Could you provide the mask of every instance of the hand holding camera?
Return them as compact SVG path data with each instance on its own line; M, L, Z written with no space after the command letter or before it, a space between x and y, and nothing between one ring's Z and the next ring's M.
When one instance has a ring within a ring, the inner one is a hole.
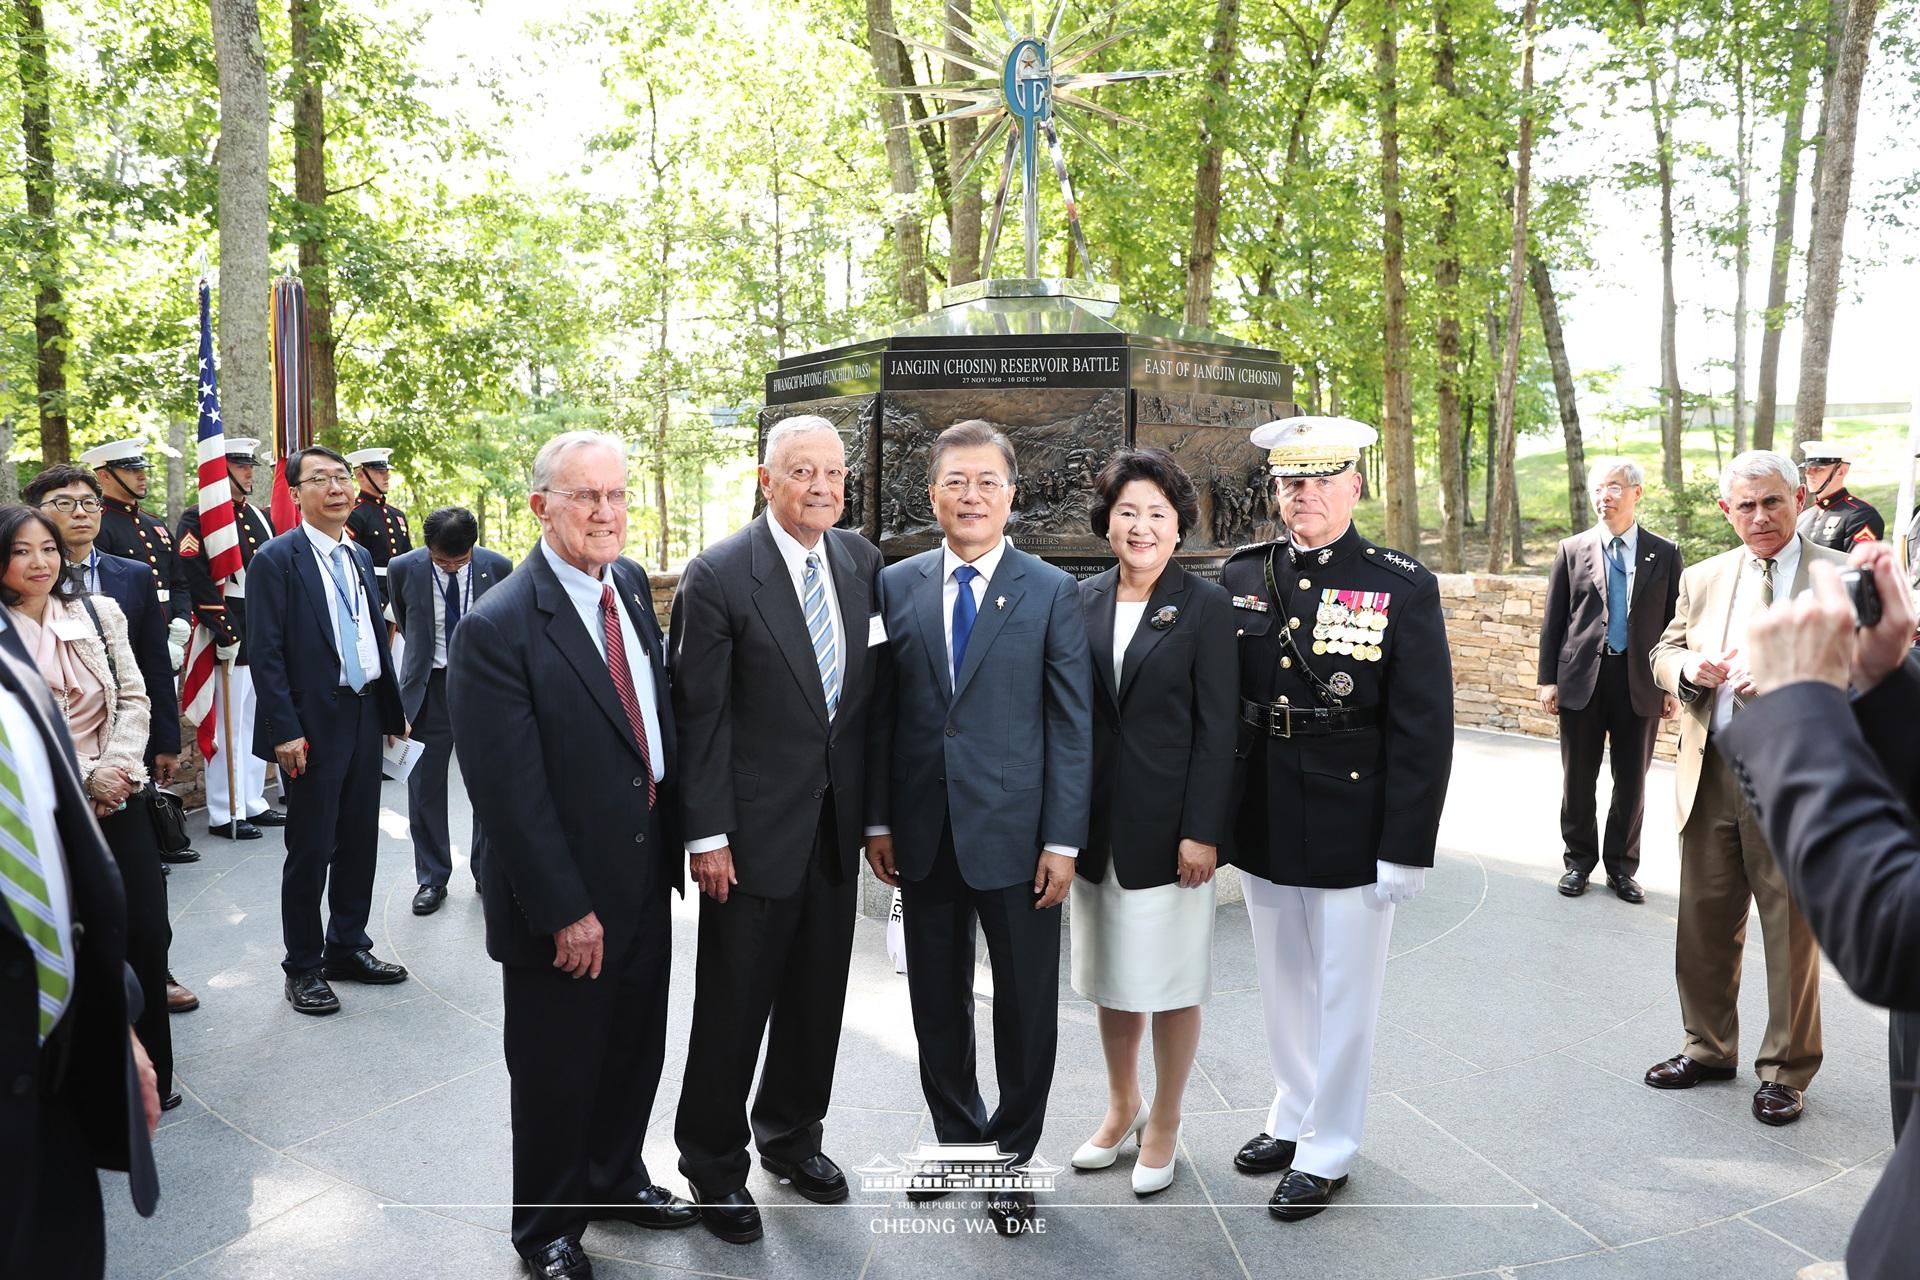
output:
M1893 547L1880 542L1856 548L1844 573L1824 563L1811 565L1812 591L1754 617L1748 627L1747 654L1755 689L1763 694L1793 683L1812 680L1864 692L1876 685L1905 660L1913 634L1915 607L1899 576Z

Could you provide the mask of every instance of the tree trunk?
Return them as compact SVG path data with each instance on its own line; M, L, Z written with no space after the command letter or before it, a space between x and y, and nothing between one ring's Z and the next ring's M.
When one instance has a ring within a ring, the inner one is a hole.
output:
M70 460L66 358L70 337L63 287L62 244L56 206L57 180L53 155L51 114L52 80L44 16L39 0L17 0L21 25L17 62L22 102L22 125L25 159L23 175L28 220L29 270L36 286L34 312L36 367L36 392L43 464L52 466Z
M1735 251L1736 295L1733 313L1734 337L1732 372L1732 422L1733 450L1737 454L1745 451L1747 435L1746 385L1747 381L1748 277L1750 266L1751 211L1750 188L1751 162L1751 135L1749 127L1749 89L1745 56L1746 31L1737 28L1732 35L1736 102L1736 178Z
M1209 324L1218 237L1221 169L1241 0L1218 0L1214 25L1209 42L1208 80L1199 136L1199 158L1195 180L1193 232L1187 262L1185 321L1200 328Z
M952 180L951 210L949 218L950 254L948 268L949 285L965 284L981 278L980 266L982 207L980 175L977 170L963 183ZM970 118L949 122L946 154L951 172L957 180L958 164L972 148L978 134L978 122ZM950 0L948 17L954 26L971 31L972 0ZM945 64L949 80L965 80L975 74L960 63L949 62ZM966 52L967 46L956 36L949 34L946 44L949 49Z
M1384 350L1383 373L1382 437L1387 542L1415 556L1419 549L1419 511L1409 388L1410 342L1406 324L1406 291L1404 277L1404 214L1400 193L1398 99L1398 56L1399 0L1386 0L1376 46L1377 82L1379 95L1383 229Z
M1793 254L1800 154L1804 145L1802 134L1809 79L1811 37L1802 32L1795 44L1783 117L1783 134L1768 288L1753 418L1752 444L1755 449L1772 450L1777 416L1777 388L1779 353L1786 314L1786 293Z
M1576 398L1576 391L1549 268L1537 253L1528 253L1527 267L1554 382L1565 446L1569 494L1570 532L1584 527L1590 517L1587 499L1587 478L1583 439Z
M1659 81L1659 62L1650 49L1646 65L1648 90L1656 144L1656 163L1660 193L1660 234L1663 286L1661 324L1663 482L1671 494L1679 495L1684 479L1683 452L1684 407L1677 351L1677 302L1674 269L1675 244L1673 159L1671 101L1662 104ZM1690 513L1684 503L1675 505L1675 527L1683 537L1690 532ZM1643 2L1635 1L1644 34L1648 34ZM1674 54L1674 74L1678 76L1678 56Z
M0 505L18 502L18 471L11 459L12 449L16 438L15 421L13 414L0 407ZM8 401L11 389L4 372L0 370L0 406L4 406Z
M1793 421L1795 449L1820 436L1826 405L1826 387L1840 275L1844 264L1843 237L1850 201L1860 97L1869 57L1879 0L1849 0L1834 76L1828 96L1817 202L1811 233L1799 381Z
M187 447L189 424L185 419L170 418L168 425L168 443L177 456L169 456L166 462L165 495L168 528L176 528L180 517L186 509L186 489Z
M897 289L904 315L917 316L928 309L922 223L918 211L918 177L901 94L883 93L876 95L893 192L891 226L896 251ZM900 89L904 80L900 67L906 51L893 34L897 29L891 0L867 0L869 47L879 82L884 88ZM983 273L991 264L982 264Z
M268 134L271 118L257 0L210 0L220 97L220 135L217 147L219 255L219 365L224 425L232 434L262 433L272 422L268 329L270 294L268 246Z
M312 423L316 440L333 441L337 424L336 336L333 332L327 241L324 76L313 50L313 37L321 29L323 0L289 0L291 27L292 82L295 89L293 124L295 198L300 206L302 230L298 231L300 272L306 289Z
M1534 119L1532 102L1534 67L1534 26L1538 0L1526 0L1521 21L1523 43L1521 105L1513 197L1513 227L1509 269L1506 329L1497 398L1496 495L1489 522L1488 572L1496 574L1506 571L1509 557L1508 537L1514 538L1511 559L1518 563L1518 506L1515 470L1517 385L1520 341L1523 327L1527 268L1527 229L1530 201L1530 174Z
M1441 521L1439 560L1442 571L1456 574L1464 569L1464 516L1466 498L1461 441L1461 411L1459 376L1460 317L1459 312L1460 251L1457 242L1460 168L1448 114L1460 101L1455 72L1456 48L1449 18L1449 0L1434 0L1435 81L1444 95L1435 114L1434 149L1441 166L1441 210L1436 236L1437 262L1434 276L1439 301L1436 322L1436 445L1441 480L1439 498Z

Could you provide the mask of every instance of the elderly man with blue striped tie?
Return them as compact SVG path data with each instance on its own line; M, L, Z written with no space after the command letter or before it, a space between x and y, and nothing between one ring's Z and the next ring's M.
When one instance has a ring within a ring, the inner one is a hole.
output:
M847 1179L821 1148L843 1011L857 890L867 721L882 636L872 625L874 585L883 562L876 548L856 533L834 528L842 517L847 469L840 434L825 417L788 417L768 431L758 481L768 506L760 516L692 561L682 575L672 612L669 651L681 754L681 809L691 870L702 891L694 1015L676 1131L681 1166L710 1231L741 1244L761 1236L760 1216L747 1184L749 1135L764 1167L810 1201L832 1204L848 1196ZM749 1117L747 1107L763 1033L767 1059Z

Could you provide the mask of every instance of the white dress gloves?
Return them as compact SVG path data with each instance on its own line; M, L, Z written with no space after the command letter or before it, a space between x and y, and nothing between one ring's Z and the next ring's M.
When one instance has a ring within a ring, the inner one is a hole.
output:
M1376 881L1373 887L1374 893L1381 901L1397 905L1409 902L1423 889L1427 869L1423 867L1409 866L1378 859L1376 866Z

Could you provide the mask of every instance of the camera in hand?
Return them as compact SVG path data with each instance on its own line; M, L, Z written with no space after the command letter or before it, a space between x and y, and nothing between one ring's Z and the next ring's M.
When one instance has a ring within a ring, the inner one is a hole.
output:
M1855 568L1842 571L1838 578L1852 606L1857 625L1862 628L1869 628L1878 624L1882 617L1882 604L1873 575L1869 570Z

